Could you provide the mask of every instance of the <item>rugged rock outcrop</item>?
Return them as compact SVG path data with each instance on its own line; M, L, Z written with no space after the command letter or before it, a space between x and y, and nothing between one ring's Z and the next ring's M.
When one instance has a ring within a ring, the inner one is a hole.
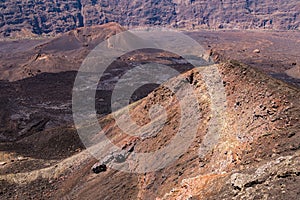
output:
M293 0L285 2L277 0L257 0L253 1L245 0L213 0L209 1L199 0L144 0L140 1L98 0L76 0L66 1L60 0L56 1L36 0L23 1L19 0L1 0L0 9L0 32L2 36L14 36L23 35L32 36L31 32L34 34L52 34L64 32L80 27L95 25L111 22L117 22L125 26L145 26L160 25L190 29L199 28L224 29L222 28L247 29L284 29L295 30L299 29L300 21L299 14L300 6L299 1Z

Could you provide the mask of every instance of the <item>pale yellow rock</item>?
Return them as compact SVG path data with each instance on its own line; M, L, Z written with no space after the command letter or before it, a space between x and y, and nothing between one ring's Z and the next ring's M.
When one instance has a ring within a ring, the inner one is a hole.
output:
M252 52L255 53L259 53L262 52L258 49L256 49Z

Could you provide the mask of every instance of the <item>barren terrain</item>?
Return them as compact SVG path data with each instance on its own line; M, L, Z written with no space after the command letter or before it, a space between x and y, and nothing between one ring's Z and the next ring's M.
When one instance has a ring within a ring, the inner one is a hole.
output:
M109 67L106 77L99 84L106 83L115 84L114 80L139 63L152 62L169 65L182 73L167 82L180 90L184 96L189 97L181 83L186 83L196 90L197 102L185 97L184 101L188 109L199 108L195 119L200 121L196 134L186 152L168 166L158 171L140 174L122 172L109 167L114 161L107 164L107 170L98 174L93 173L91 168L97 161L84 146L78 136L72 120L72 90L77 71L85 57L99 42L125 29L114 23L101 26L76 29L51 39L47 38L32 40L8 40L0 42L1 75L0 88L0 195L1 199L170 199L296 199L300 196L299 161L300 134L299 77L298 71L300 62L299 32L257 31L208 31L186 32L198 41L217 64L212 66L194 68L183 62L179 62L182 58L169 52L148 49L134 52L122 56ZM112 87L100 88L96 95L96 108L100 124L104 127L104 131L96 135L94 139L101 138L105 134L114 144L129 152L128 161L134 156L128 148L134 146L134 152L150 152L168 145L178 130L181 115L190 115L179 109L179 102L175 95L164 86L148 85L136 92L129 107L131 118L141 126L142 135L135 137L123 133L115 122L114 116L127 117L123 109L111 114L110 104ZM212 94L220 89L213 84L207 84L206 78L207 72L220 74L220 84L224 86L226 107L221 114L219 139L200 157L199 150L206 139L214 110ZM161 120L161 115L156 113L150 121L149 114L152 106L158 104L163 105L167 114L167 120L164 127L158 133L153 134L158 128L155 122ZM188 134L195 127L187 126L184 130ZM135 170L141 166L130 166Z

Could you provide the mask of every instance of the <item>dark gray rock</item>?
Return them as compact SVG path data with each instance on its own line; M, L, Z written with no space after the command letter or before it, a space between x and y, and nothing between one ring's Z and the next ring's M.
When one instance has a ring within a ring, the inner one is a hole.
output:
M298 7L299 3L297 0L293 0L283 3L276 2L269 0L264 0L263 3L257 0L252 1L240 0L241 1L231 0L226 2L217 0L205 1L198 0L194 1L164 0L148 1L150 0L132 1L120 1L116 0L106 1L74 0L67 1L41 0L20 1L10 0L2 0L0 7L0 34L3 36L9 36L16 32L26 29L36 34L52 34L64 32L80 27L103 24L109 22L117 22L125 26L148 26L159 25L193 29L198 28L221 29L233 28L244 29L288 29L290 30L299 29L300 20Z

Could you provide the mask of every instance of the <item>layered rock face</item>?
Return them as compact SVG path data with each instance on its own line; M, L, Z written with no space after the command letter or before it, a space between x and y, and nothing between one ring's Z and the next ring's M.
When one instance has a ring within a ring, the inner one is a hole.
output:
M300 20L299 16L300 2L296 0L287 1L271 0L256 0L252 1L246 0L213 0L209 1L199 0L136 0L132 1L106 0L72 0L68 1L62 0L29 0L25 1L19 0L1 0L0 9L0 32L1 36L15 36L21 33L21 35L40 34L52 34L64 32L71 30L77 27L96 25L114 21L126 26L140 26L161 25L174 27L191 29L196 28L203 28L220 29L224 28L247 29L282 29L295 30L299 29Z

